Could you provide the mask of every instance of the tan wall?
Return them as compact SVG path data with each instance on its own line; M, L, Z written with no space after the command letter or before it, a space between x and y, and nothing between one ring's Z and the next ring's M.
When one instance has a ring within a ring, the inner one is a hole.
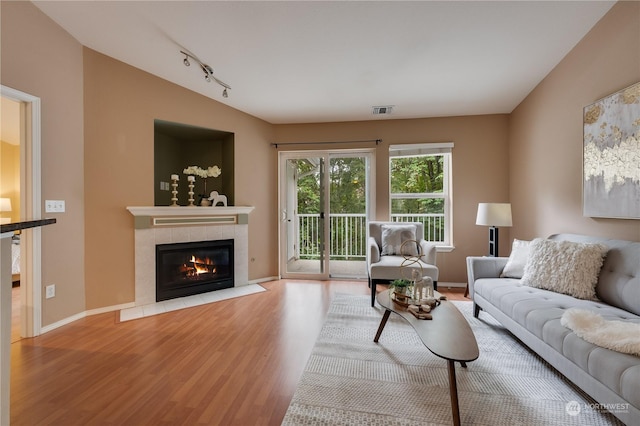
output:
M86 308L91 309L134 301L134 239L133 216L126 210L126 206L153 206L154 200L154 119L186 124L235 133L235 205L256 206L249 218L249 272L249 280L277 275L277 193L277 155L271 145L273 129L272 125L91 50L84 48L85 84L85 179L86 191L85 217L86 225Z
M43 229L43 285L57 284L57 298L42 301L44 326L82 311L133 301L133 220L124 207L131 205L153 205L153 119L159 119L227 131L235 133L235 205L254 205L249 227L250 254L249 279L256 279L277 274L277 151L268 144L274 141L384 139L376 150L376 218L388 218L388 144L453 141L454 252L438 254L442 281L466 281L464 257L487 253L487 228L474 225L477 203L511 201L514 209L514 228L500 232L503 255L512 237L527 238L558 232L576 232L640 240L639 221L582 218L581 209L582 107L640 79L640 3L618 3L511 115L504 115L275 126L85 48L28 2L1 2L2 84L42 98L42 199L65 199L68 212L56 215L58 223ZM37 64L46 64L46 74Z
M85 307L84 264L84 205L83 152L83 99L82 46L29 2L2 2L1 3L1 84L41 98L42 116L41 122L42 166L42 199L66 200L66 214L46 214L59 220L56 224L42 228L42 285L56 284L56 298L44 299L44 287L42 291L42 324L47 325L83 311Z
M511 237L527 239L546 236L553 233L568 232L640 241L640 220L600 219L583 217L582 212L582 115L584 107L605 96L640 81L640 2L619 2L610 11L516 109L511 115L510 144L510 197L513 204L514 225Z
M389 163L388 149L390 144L402 144L436 142L454 142L452 171L453 195L453 242L455 249L449 253L439 253L437 263L440 270L440 281L457 282L466 282L466 271L465 258L469 255L484 255L488 253L488 228L475 225L478 202L508 202L508 115L488 115L483 116L437 118L406 120L386 120L359 122L314 124L276 125L276 141L281 143L311 141L339 141L380 139L384 141L375 148L376 162L376 198L375 215L378 220L389 220ZM501 234L502 253L508 254L509 231L505 229ZM344 148L372 148L372 144L345 145ZM337 145L312 145L313 149L336 149ZM292 150L307 148L310 146L297 145L288 147Z

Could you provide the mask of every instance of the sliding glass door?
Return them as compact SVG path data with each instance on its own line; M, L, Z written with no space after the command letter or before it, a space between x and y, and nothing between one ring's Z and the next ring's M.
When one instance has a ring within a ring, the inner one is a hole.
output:
M307 156L302 158L288 158L284 160L285 177L284 188L284 205L281 211L282 222L284 233L281 232L281 238L285 244L285 255L284 274L291 275L310 275L322 277L327 269L325 254L325 248L326 234L325 229L326 207L324 165L326 160L320 156Z
M366 224L373 195L369 184L373 153L368 151L324 151L320 152L280 152L280 269L282 277L294 278L325 279L333 277L366 278Z

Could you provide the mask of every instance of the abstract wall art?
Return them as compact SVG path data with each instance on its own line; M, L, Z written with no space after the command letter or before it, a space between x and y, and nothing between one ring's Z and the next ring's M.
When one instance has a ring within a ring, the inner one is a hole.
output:
M640 219L640 83L637 83L585 107L583 113L584 122L583 159L583 215L590 217Z

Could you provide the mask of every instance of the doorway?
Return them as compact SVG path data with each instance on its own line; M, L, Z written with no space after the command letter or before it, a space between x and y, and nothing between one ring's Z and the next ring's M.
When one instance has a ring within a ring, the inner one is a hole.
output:
M12 210L17 209L20 213L11 217L12 221L22 221L41 217L41 183L40 112L40 99L26 93L4 86L0 86L0 96L2 100L16 104L18 112L9 122L5 123L4 113L2 126L10 126L16 128L19 134L19 163L15 168L18 172L18 187L5 188L4 183L0 188L5 198L4 191L11 192L9 196L12 200ZM33 337L39 335L41 331L41 232L40 228L34 228L28 232L21 234L19 240L19 294L16 298L19 311L19 337Z
M373 177L373 150L340 150L327 151L281 152L279 157L280 183L280 274L285 278L329 279L334 278L366 278L366 262L367 224L374 204Z

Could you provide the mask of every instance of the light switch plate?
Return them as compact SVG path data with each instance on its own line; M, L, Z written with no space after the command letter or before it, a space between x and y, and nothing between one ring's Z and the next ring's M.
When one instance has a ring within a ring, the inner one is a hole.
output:
M45 212L48 213L60 213L65 212L65 201L63 200L45 200Z
M55 284L52 284L45 287L45 298L47 299L55 297Z

